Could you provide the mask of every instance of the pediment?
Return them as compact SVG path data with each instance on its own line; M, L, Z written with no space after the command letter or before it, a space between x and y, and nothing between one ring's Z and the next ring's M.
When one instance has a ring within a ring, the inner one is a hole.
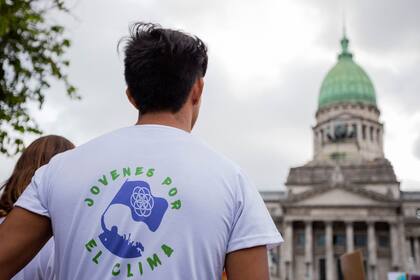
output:
M364 196L341 188L337 188L335 189L331 189L327 191L296 202L294 205L317 206L323 206L327 205L336 206L356 206L377 205L382 203L382 202L369 197Z
M382 205L385 203L389 206L398 203L394 198L375 192L366 189L361 187L341 185L342 186L336 186L314 187L313 189L297 194L291 194L288 198L286 204L298 206L369 206Z

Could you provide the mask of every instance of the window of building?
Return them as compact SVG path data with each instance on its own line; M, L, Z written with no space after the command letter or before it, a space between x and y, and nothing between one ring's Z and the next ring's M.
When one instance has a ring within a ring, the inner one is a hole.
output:
M367 243L367 239L366 234L360 233L354 235L354 243L355 247L365 247Z
M334 128L332 126L328 126L326 127L325 136L326 137L325 140L326 142L330 142L333 135Z
M416 254L414 244L414 239L415 238L411 237L407 240L409 241L409 245L411 252L411 256L416 256Z
M336 261L336 268L337 272L338 280L344 280L344 278L340 263L340 260L337 256Z
M370 127L370 140L373 141L373 139L374 135L373 137L374 132L374 128L372 127Z
M317 234L316 237L316 246L320 247L324 247L325 245L325 235L323 234Z
M333 238L333 242L334 246L345 246L346 238L345 240L345 235L343 234L334 234Z
M269 250L269 256L271 257L271 261L275 264L277 264L278 263L280 259L279 260L279 255L276 249L273 249Z
M304 232L298 232L297 235L296 242L298 247L304 247L305 243L305 236Z
M379 235L378 238L378 243L379 247L384 248L389 248L390 242L389 237L386 235Z
M318 269L319 273L318 278L320 280L326 280L326 263L324 258L320 258L319 261L319 271Z

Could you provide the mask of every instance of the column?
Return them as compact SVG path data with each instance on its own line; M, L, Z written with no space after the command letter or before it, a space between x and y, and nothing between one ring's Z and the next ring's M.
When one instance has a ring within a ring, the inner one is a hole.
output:
M312 221L306 221L305 224L305 254L306 274L306 279L313 279L313 275L312 277L313 271L313 248L312 243L313 245L312 236L313 236L312 231Z
M406 243L405 227L404 224L402 216L400 220L398 223L398 234L400 238L399 242L400 258L400 265L401 263L400 270L402 271L406 271L407 269L408 255Z
M398 237L398 231L396 222L391 222L389 226L390 228L391 253L392 255L391 258L391 263L393 270L398 271L400 270L400 251Z
M353 222L346 222L346 249L347 253L354 251L354 237Z
M360 147L363 140L362 137L362 124L363 123L359 122L357 124L357 139L359 147Z
M414 247L415 255L416 267L416 271L420 271L420 254L419 239L416 235L414 238Z
M384 153L383 148L383 128L381 125L380 129L379 142L382 154Z
M280 272L279 279L284 280L286 279L286 272L285 259L287 247L284 241L280 247L279 245L280 253ZM285 238L285 225L283 222L282 228L283 226L283 231L281 232L283 236L284 240Z
M377 141L377 135L376 133L377 131L375 126L371 126L370 130L371 128L372 138L372 143L375 143L376 145Z
M293 280L293 223L292 221L289 221L285 222L286 227L285 230L285 238L284 247L285 251L284 258L285 265L284 266L285 270L283 275L285 280Z
M333 233L332 222L329 221L325 223L325 236L326 256L326 275L327 280L335 280L335 266L334 262L333 241Z
M409 236L407 236L406 243L407 261L406 267L406 271L407 271L411 272L415 270L415 262L414 253L412 249L414 246L413 237Z
M375 223L373 222L368 222L368 259L369 269L368 278L371 280L377 280L377 273L376 268L377 256L376 249L377 251L376 244L375 227Z
M277 246L276 251L277 256L276 271L276 277L280 278L281 274L280 276L281 271L280 266L281 268L281 260L282 262L281 255L280 246Z
M321 129L319 130L318 131L318 142L319 146L322 146L324 138L323 140L323 130Z

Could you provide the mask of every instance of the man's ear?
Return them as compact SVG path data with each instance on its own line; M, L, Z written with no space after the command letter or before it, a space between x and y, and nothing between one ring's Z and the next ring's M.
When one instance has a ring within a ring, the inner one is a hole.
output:
M138 109L138 105L137 105L135 100L131 94L130 90L127 87L126 92L126 94L129 101L136 109Z
M198 78L193 86L191 96L192 103L194 106L200 103L203 90L204 86L204 81L202 77Z

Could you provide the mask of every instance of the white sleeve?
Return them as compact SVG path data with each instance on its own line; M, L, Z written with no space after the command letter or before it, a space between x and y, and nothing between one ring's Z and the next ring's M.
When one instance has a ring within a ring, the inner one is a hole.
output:
M249 179L240 173L239 176L238 186L236 193L234 220L228 244L227 253L238 250L258 246L266 245L270 248L280 244L283 240L274 223L260 195L254 185L249 180Z
M18 199L15 205L37 214L50 217L48 206L49 181L48 176L49 165L44 165L36 171L29 185ZM53 279L54 242L53 238L51 238L29 264L23 268L24 279L37 280L48 280Z
M29 185L18 199L14 205L20 207L37 214L45 216L50 217L48 209L48 182L47 177L48 165L44 165L37 170L34 175Z

